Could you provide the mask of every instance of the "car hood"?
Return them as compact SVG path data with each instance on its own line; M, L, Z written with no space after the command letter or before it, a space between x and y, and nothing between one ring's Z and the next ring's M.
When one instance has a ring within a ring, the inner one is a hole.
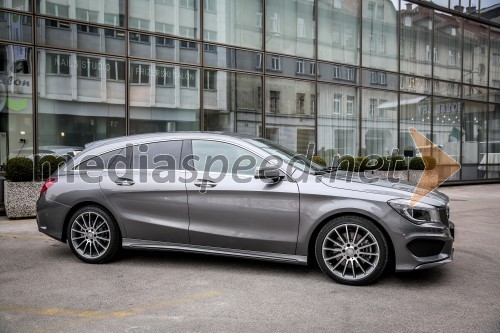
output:
M331 187L376 194L378 195L391 196L395 198L401 198L410 200L415 192L418 188L415 185L405 181L392 182L382 179L376 179L364 178L363 180L354 173L349 174L346 172L337 172L327 175L321 176L321 181L326 185ZM425 196L421 201L434 206L442 206L447 204L449 200L448 196L436 190L434 190Z

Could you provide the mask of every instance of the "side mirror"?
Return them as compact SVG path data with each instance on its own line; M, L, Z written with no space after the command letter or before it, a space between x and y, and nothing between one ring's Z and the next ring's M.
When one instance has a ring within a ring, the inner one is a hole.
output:
M269 166L264 166L257 169L254 178L256 179L260 179L264 182L269 183L276 183L278 182L286 176L281 172L281 171L277 165L267 165Z

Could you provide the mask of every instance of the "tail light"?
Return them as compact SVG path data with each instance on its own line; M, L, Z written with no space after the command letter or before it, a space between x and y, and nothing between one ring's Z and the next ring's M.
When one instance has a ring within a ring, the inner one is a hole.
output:
M58 181L58 179L54 177L49 177L45 182L40 191L40 195L41 195L45 192L53 185Z

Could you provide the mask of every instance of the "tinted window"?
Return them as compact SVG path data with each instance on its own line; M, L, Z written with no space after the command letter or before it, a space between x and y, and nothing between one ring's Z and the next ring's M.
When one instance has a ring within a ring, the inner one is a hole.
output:
M247 150L231 144L213 141L193 140L192 145L193 154L196 159L194 161L194 168L199 172L234 173L242 175L254 175L256 167L260 166L262 159Z
M173 170L180 169L180 157L182 145L182 141L163 141L165 142L160 142L144 144L134 146L133 159L133 169L152 169Z
M80 163L77 168L79 170L102 170L106 168L111 169L116 167L122 169L128 167L127 159L125 155L125 149L119 149L113 151L102 154L97 156L89 155L84 162Z

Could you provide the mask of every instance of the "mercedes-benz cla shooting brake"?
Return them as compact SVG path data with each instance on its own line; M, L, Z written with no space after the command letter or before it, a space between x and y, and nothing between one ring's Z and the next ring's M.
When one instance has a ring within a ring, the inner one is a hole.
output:
M448 219L448 197L434 190L416 205L408 205L415 187L394 180L370 179L324 168L277 144L261 138L219 133L160 133L110 139L92 143L48 179L42 189L37 205L37 223L40 231L56 239L67 243L76 256L84 262L98 264L113 260L122 248L169 250L250 258L300 264L316 261L323 272L335 281L352 285L367 284L376 280L392 262L398 272L428 268L450 262L453 254L454 226Z

